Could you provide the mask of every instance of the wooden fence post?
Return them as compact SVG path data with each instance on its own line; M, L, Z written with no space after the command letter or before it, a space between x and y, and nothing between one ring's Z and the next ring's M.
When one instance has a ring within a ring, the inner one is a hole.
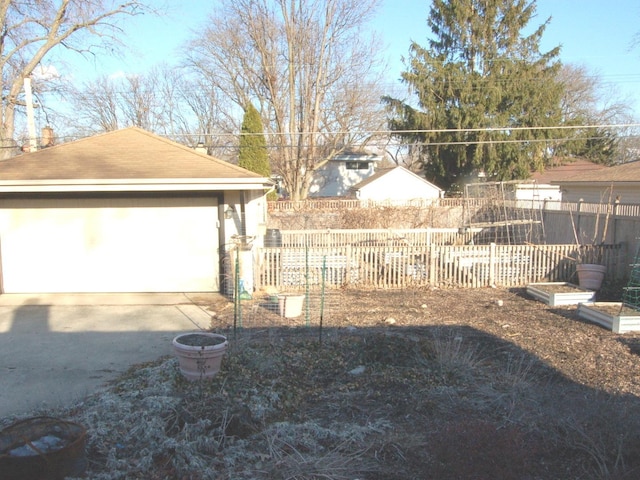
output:
M613 232L612 241L611 243L615 245L617 242L616 243L617 238L618 220L618 211L620 203L620 199L616 198L614 202L613 209Z
M345 281L346 285L350 285L351 283L351 271L352 249L352 244L351 246L350 244L346 246L345 257L346 255L346 270Z
M576 222L576 226L575 224L577 234L580 235L581 231L581 215L582 205L584 201L581 197L576 204L577 217ZM576 238L576 243L580 244L581 243L580 238Z
M495 271L497 266L496 263L496 246L495 242L490 244L489 265L489 286L495 286Z
M433 287L437 286L436 282L437 276L436 278L437 268L438 248L433 245L429 245L429 284Z

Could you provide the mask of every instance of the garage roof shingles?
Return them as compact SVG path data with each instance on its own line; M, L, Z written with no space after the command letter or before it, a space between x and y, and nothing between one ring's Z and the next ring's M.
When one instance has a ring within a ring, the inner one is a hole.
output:
M539 184L544 184L555 183L559 181L570 180L592 172L597 172L607 168L605 165L599 164L583 159L575 159L565 160L557 165L548 167L543 172L536 172L531 176L531 180L535 180Z
M0 162L0 181L59 180L91 180L102 179L106 180L193 179L239 179L256 180L264 177L219 159L197 152L192 149L146 131L135 127L131 127L51 147L9 159Z
M552 183L592 183L596 182L617 183L635 183L640 182L640 161L635 161L626 163L593 171L584 172L562 180Z

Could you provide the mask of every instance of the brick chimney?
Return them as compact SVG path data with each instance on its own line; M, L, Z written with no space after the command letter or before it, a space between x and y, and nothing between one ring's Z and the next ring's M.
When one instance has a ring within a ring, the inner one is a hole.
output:
M43 148L49 147L54 145L54 131L52 127L48 126L47 126L42 129L41 138L41 143L40 147Z
M199 142L194 148L195 151L199 153L206 154L208 154L208 150L204 143L203 142Z

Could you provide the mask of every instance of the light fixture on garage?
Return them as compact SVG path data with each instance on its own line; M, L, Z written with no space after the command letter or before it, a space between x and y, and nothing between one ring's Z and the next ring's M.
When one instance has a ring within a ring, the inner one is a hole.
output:
M235 210L233 206L228 206L226 210L224 212L224 218L228 220L233 218L235 213Z

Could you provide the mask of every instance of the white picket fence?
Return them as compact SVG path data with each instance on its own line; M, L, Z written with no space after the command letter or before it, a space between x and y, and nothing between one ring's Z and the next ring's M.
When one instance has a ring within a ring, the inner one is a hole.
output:
M543 281L578 281L575 277L575 267L578 254L596 259L607 267L607 273L612 279L620 271L621 247L614 245L593 246L561 245L452 245L393 242L384 243L367 241L348 244L337 242L332 245L317 246L311 245L300 246L262 247L256 248L254 274L256 286L283 289L331 287L401 288L425 286L475 288L492 286L503 287L516 287Z

